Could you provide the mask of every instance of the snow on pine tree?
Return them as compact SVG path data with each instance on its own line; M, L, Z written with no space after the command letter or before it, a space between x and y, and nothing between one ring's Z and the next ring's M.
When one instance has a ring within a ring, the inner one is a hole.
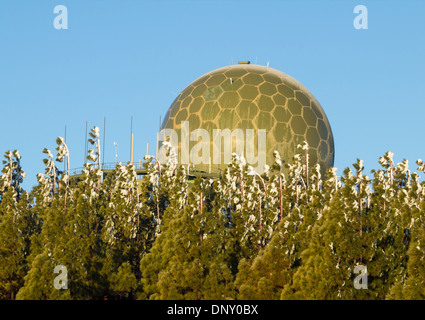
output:
M24 284L24 277L28 270L28 257L30 253L31 236L37 231L37 222L30 207L30 198L27 192L22 189L20 185L25 177L25 173L20 164L21 157L18 150L14 150L13 152L7 151L3 163L2 175L0 179L0 192L1 196L0 205L0 299L15 299L18 291Z
M7 152L0 182L0 244L1 248L0 295L5 298L34 299L216 299L418 299L423 297L424 190L425 182L420 182L419 174L410 172L407 159L395 164L392 153L388 152L378 160L382 168L374 172L372 181L365 173L360 159L339 178L335 168L329 168L324 181L319 166L310 164L307 143L300 144L292 162L285 164L276 151L274 164L260 175L246 164L244 157L233 154L231 163L222 177L214 180L196 178L190 189L185 166L178 166L174 147L167 141L168 162L162 163L150 156L145 157L146 176L138 181L134 165L118 163L112 173L105 174L101 168L99 128L95 127L90 132L91 149L80 181L69 180L69 151L63 138L57 138L57 162L66 162L65 171L58 170L51 152L44 148L46 173L37 175L38 184L29 195L20 188L23 176L19 152ZM68 268L70 290L57 290L51 285L55 276L51 270L60 263ZM368 290L356 290L353 285L354 269L358 264L368 267ZM425 172L425 166L420 159L418 171Z
M57 147L56 150L58 151L56 160L60 163L64 162L66 158L66 171L61 174L61 178L59 181L60 189L63 194L64 202L64 209L66 212L67 200L68 196L71 191L69 187L69 181L70 175L69 177L70 161L69 150L67 145L65 141L62 137L58 137L56 140Z
M159 189L160 165L158 161L154 162L155 158L149 154L144 157L145 163L144 161L143 167L147 172L144 178L139 183L143 197L147 199L145 204L154 218L155 225L158 233L159 233L159 226L161 223L161 219L163 211L161 211L161 206L159 198L160 194Z
M5 160L2 161L4 166L2 170L2 174L0 182L0 197L12 187L15 191L16 195L16 199L19 200L23 190L20 186L26 176L20 164L21 156L18 150L14 150L13 152L7 151L4 156Z
M307 160L302 157L308 149L300 145L300 153L294 156L294 165L289 167L289 177L291 177L292 185L288 186L285 177L282 173L282 163L279 154L275 151L275 162L272 167L270 189L274 190L272 196L277 200L274 205L275 219L282 216L276 230L272 234L270 242L253 261L242 260L239 267L239 272L235 283L239 292L239 299L280 299L283 288L291 284L291 280L294 273L300 265L300 254L308 245L312 228L315 222L319 218L319 213L323 209L324 199L319 189L322 183L320 175L320 166L315 166L309 176L304 172L308 166L304 166ZM298 194L296 189L302 174L311 181L309 189L298 187Z
M58 188L62 172L57 169L53 155L50 150L44 148L42 152L48 156L42 161L46 165L45 174L39 173L37 176L38 185L33 188L31 195L35 201L32 210L37 218L40 222L38 233L32 237L31 246L31 253L29 257L30 267L25 279L24 285L18 293L17 299L60 299L59 290L54 289L52 285L54 277L52 271L59 262L55 260L53 253L55 247L61 247L62 234L66 226L67 221L63 209L62 196L64 192L64 188ZM65 298L70 297L67 294Z
M233 276L227 261L226 247L228 240L224 233L226 228L220 221L220 215L213 210L211 199L213 191L212 181L196 178L190 190L187 204L184 210L182 210L164 225L164 230L159 236L150 253L142 261L142 270L144 278L145 291L149 299L221 299L234 298Z
M62 173L57 167L54 160L53 155L49 149L45 148L44 147L43 152L48 157L42 160L46 167L45 170L45 175L41 174L38 174L37 177L39 184L44 186L43 189L44 189L43 193L47 199L47 197L53 198L60 180L60 177Z
M145 217L143 212L142 203L140 198L136 172L132 163L128 163L127 166L118 163L112 173L107 176L102 184L102 190L106 198L106 206L104 214L104 224L102 230L102 238L105 243L105 248L106 252L102 272L109 282L110 286L108 295L116 297L125 298L134 297L141 276L140 271L140 259L150 244L149 237L145 233L150 231L149 224L152 224L150 217Z
M371 224L373 227L371 232L374 238L374 248L375 250L373 258L374 263L368 268L371 277L370 284L371 290L375 292L376 298L383 299L394 284L402 282L406 276L407 252L411 235L411 228L414 221L413 217L419 210L416 197L412 195L412 188L417 188L417 174L412 175L408 169L408 164L406 160L395 165L393 159L393 153L387 152L384 156L380 158L379 162L383 168L376 171L372 171L374 174L372 185L374 191L370 204L373 212Z
M188 183L186 169L183 165L178 166L176 149L170 142L164 142L163 144L166 148L168 159L166 163L162 165L161 175L159 176L158 185L161 194L164 199L164 207L165 211L169 210L173 212L184 209L188 200Z
M365 212L363 207L364 199L367 195L368 176L363 176L363 169L362 162L358 160L354 165L357 175L353 175L351 169L347 168L342 179L342 188L337 190L319 218L313 227L311 238L307 246L301 254L301 265L295 273L292 280L292 285L285 288L282 294L282 298L287 299L351 299L357 294L363 294L363 291L356 292L352 285L354 267L359 264L367 264L370 258L367 238L364 233L368 226ZM331 181L324 184L332 184L334 177L330 176Z
M278 221L281 221L286 213L286 209L285 200L284 194L286 190L286 178L284 172L284 164L282 160L278 151L274 151L274 162L271 169L273 173L269 184L269 188L268 192L270 199L273 202L270 204L274 205L275 211L278 210L276 213L278 214Z
M276 203L277 205L276 197L278 193L274 185L269 183L269 167L265 167L265 172L261 175L254 171L252 167L248 167L248 175L247 184L249 185L250 197L255 204L247 209L252 212L249 218L245 223L246 230L244 236L245 237L251 233L250 237L253 242L257 244L259 250L267 245L276 226L279 219L280 211L276 210ZM255 227L253 226L253 222L255 222ZM258 217L254 220L254 216Z
M187 202L188 190L187 172L184 166L178 166L176 158L177 156L174 146L167 142L163 142L168 156L168 161L162 164L152 156L144 156L145 162L143 166L147 173L139 182L139 186L143 201L143 206L145 214L150 214L153 218L156 236L160 234L164 217L169 210L171 215L175 212L183 209Z
M230 236L235 240L235 244L240 247L241 257L250 258L254 257L262 247L264 247L270 239L271 234L275 225L278 220L278 216L273 209L276 200L272 195L268 195L268 172L269 168L266 165L265 172L261 175L257 174L251 167L247 165L244 157L233 154L231 163L222 178L216 181L216 203L215 210L221 213L220 217L222 217L229 229Z
M405 232L404 244L409 246L407 253L407 257L406 270L402 277L397 278L386 298L400 300L425 300L425 247L425 220L424 216L425 208L425 204L422 200L425 183L423 182L419 183L419 175L413 172L410 177L408 175L406 185L410 187L404 196L409 199L405 201L411 209L411 215L406 215L404 221L407 223L410 217L410 222ZM419 172L425 172L425 165L420 158L417 162ZM407 171L404 167L402 171Z
M70 186L68 172L62 175L59 183L59 187L50 205L45 208L43 216L43 226L37 241L41 249L32 260L32 267L28 274L24 286L19 293L19 299L83 299L104 297L106 279L102 274L102 266L104 262L104 245L102 241L102 226L106 204L106 199L99 185L99 179L103 173L91 163L87 163L83 171L82 180ZM69 274L68 278L69 290L56 290L52 285L55 275L52 270L58 265L66 266ZM57 158L59 162L64 161L66 156L68 164L69 153L63 139L58 138ZM98 159L92 148L89 152L88 160L96 163ZM43 288L38 292L34 292L32 288ZM95 127L91 133L98 134ZM43 178L39 176L39 181L44 182Z
M109 205L108 196L104 191L102 187L102 183L103 173L100 161L100 151L99 128L94 126L89 133L90 137L88 141L93 147L89 149L86 163L83 172L82 181L78 182L77 187L72 189L73 195L72 199L73 203L72 210L69 214L69 232L66 246L64 250L66 258L69 262L67 267L69 272L74 278L68 282L71 294L76 298L101 297L106 294L105 289L107 286L107 278L102 267L107 263L105 256L105 244L102 230L105 222L105 213Z
M126 167L119 162L113 171L105 180L102 186L103 191L106 195L108 200L108 204L105 215L104 236L104 241L112 245L116 243L118 237L125 239L136 239L138 232L138 228L140 221L141 206L139 196L136 172L134 166L130 162Z
M143 165L144 169L147 171L146 176L142 179L141 186L143 194L149 198L149 200L147 203L154 218L155 226L155 232L157 236L161 232L160 227L162 223L162 218L166 208L167 203L165 195L162 192L161 183L164 179L162 177L162 165L159 160L159 159L147 154L144 158L145 162ZM166 181L168 176L167 174L165 179Z
M386 298L396 300L425 300L425 227L423 221L412 232L412 240L409 245L407 268L407 275L403 280L394 284ZM422 208L421 215L423 217L424 210Z
M58 291L51 286L54 278L52 271L59 262L54 260L53 251L55 246L60 246L62 235L65 225L66 217L63 211L58 209L63 208L63 204L59 206L63 193L58 188L63 172L58 169L55 163L53 154L46 147L42 152L48 156L42 161L46 167L45 174L39 173L37 175L38 184L33 189L30 196L35 200L32 209L33 215L37 222L37 230L32 237L31 246L31 252L28 260L30 268L25 278L25 283L18 293L17 299L30 299L34 300L45 299L50 299L69 298L69 295L62 296L57 295Z

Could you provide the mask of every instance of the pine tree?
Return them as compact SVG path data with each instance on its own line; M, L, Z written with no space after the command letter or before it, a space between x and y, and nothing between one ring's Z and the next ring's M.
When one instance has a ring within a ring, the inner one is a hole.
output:
M287 183L282 168L282 163L279 154L275 151L275 163L272 167L272 175L269 192L278 201L272 202L274 216L269 221L280 220L277 230L272 233L271 240L267 245L252 262L245 259L241 261L236 281L240 299L279 299L284 287L290 285L294 274L301 262L300 254L308 246L312 228L316 220L320 218L324 203L324 199L320 191L321 181L319 166L314 167L310 175L305 173L306 168L305 164L307 160L298 153L294 158L294 164L288 168L289 185ZM308 146L304 144L299 146L304 154ZM305 179L306 184L301 184L303 175ZM308 184L310 188L306 189Z
M222 253L226 248L227 240L223 235L225 227L219 216L212 209L211 199L213 190L212 181L204 180L197 178L190 190L187 206L164 224L164 230L158 238L149 254L142 261L142 268L147 296L152 299L219 299L234 298L233 282L234 278L232 273L226 262L226 255Z
M171 226L179 219L187 204L188 198L188 184L185 166L177 166L175 147L168 142L164 142L168 159L167 163L161 164L157 158L155 164L153 156L146 156L144 166L147 171L147 175L141 180L140 187L143 198L143 209L146 216L152 217L152 222L146 230L150 230L150 244L143 253L143 257L140 264L140 268L143 275L142 281L143 287L143 293L138 294L140 299L144 299L148 297L152 299L157 299L159 290L157 285L158 281L158 273L166 267L171 258L172 248L168 249L171 244L172 239L169 238Z
M55 174L57 170L50 152L45 148L45 152L49 158L44 161L46 168L46 176L38 175L39 184L34 190L34 194L37 200L34 211L40 213L43 223L40 235L34 240L35 248L30 271L25 279L25 284L19 293L19 299L66 299L70 298L79 299L99 298L104 296L106 280L101 275L104 253L104 248L101 238L101 233L105 203L102 191L99 185L99 178L103 175L99 168L95 169L91 163L87 163L83 171L82 181L72 188L70 188L68 173L61 173L60 178ZM56 276L53 272L57 265L64 265L68 270L69 290L58 290L53 287L53 281ZM60 163L66 156L69 160L69 153L63 139L58 138L57 159ZM90 152L89 160L96 162L97 158ZM32 292L31 288L45 288L37 292Z
M405 278L404 283L399 282L394 285L387 297L387 299L404 300L425 300L425 250L424 246L425 242L425 233L423 225L417 232L417 237L414 241L410 242L410 247L408 253L409 261L408 259L407 270L408 276Z
M173 146L165 141L168 159L165 164L150 156L145 157L146 176L139 180L133 165L119 163L111 173L105 174L100 162L99 128L94 127L90 133L88 160L79 181L69 180L69 151L63 138L57 138L56 158L48 149L43 149L45 172L37 175L38 184L29 195L20 186L25 175L20 164L21 156L17 150L6 153L0 184L0 299L303 299L425 299L425 249L424 198L425 182L421 182L419 174L410 171L407 159L395 164L392 153L388 152L379 159L380 169L372 172L373 180L364 174L363 162L359 160L338 177L336 168L330 168L322 180L320 165L310 165L308 144L301 144L291 163L285 164L276 151L274 164L260 173L248 166L243 156L232 154L232 161L222 177L216 179L196 178L189 188L186 167L177 165L177 155ZM53 271L59 265L67 266L69 290L59 290L52 286L57 275ZM368 290L354 289L355 268L360 265L367 266ZM418 159L418 170L425 173L425 164ZM65 171L58 170L56 163L65 162Z
M20 186L25 175L20 164L21 157L18 151L6 152L5 157L0 186L1 197L0 208L0 299L15 299L18 291L22 286L24 282L24 277L28 268L27 261L30 251L31 237L37 230L36 226L37 222L32 213L28 193L22 190Z
M313 228L310 242L301 255L302 264L294 275L292 285L284 290L282 294L282 299L351 299L365 293L361 291L356 291L352 285L354 277L353 272L354 267L359 264L367 264L370 258L368 243L368 238L365 234L368 224L364 204L364 199L367 195L368 177L362 174L363 168L361 160L354 164L357 175L353 175L351 169L344 170L343 185L333 196L328 206L324 208L323 215ZM328 186L333 183L334 177L330 176L331 181L326 182Z
M393 285L401 282L407 277L407 251L409 246L411 229L412 217L418 210L418 204L414 190L417 189L417 175L409 173L407 160L395 165L393 161L393 154L388 152L378 161L384 169L373 171L375 177L372 182L374 192L371 198L371 232L373 239L373 246L374 250L372 262L368 268L369 275L370 291L374 293L374 299L384 299Z
M414 209L412 213L408 231L410 237L409 246L407 253L407 271L404 277L397 279L386 298L400 300L425 300L425 247L425 224L424 220L425 204L422 200L424 187L424 182L420 183L418 175L414 173L406 184L410 187L406 197L411 199L405 202ZM422 160L417 161L419 171L425 172L425 166Z
M127 298L134 298L139 288L139 282L141 278L140 265L140 261L143 256L150 248L154 238L154 227L153 216L145 206L146 200L140 194L134 166L130 163L126 166L117 163L115 170L107 178L102 185L107 198L108 205L105 212L105 219L102 237L106 245L105 263L102 271L109 280L111 284L111 290L110 295ZM134 279L131 281L127 281L121 282L118 275L126 275L126 279ZM129 284L125 291L125 284Z

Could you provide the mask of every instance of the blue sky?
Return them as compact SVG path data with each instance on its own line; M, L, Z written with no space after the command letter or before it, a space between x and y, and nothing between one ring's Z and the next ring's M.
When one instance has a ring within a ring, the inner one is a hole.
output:
M314 94L326 112L334 134L336 151L335 164L340 173L358 158L365 160L366 172L378 167L378 158L388 150L394 152L396 161L408 158L414 171L417 158L425 158L423 133L425 114L425 2L420 0L398 1L351 1L347 0L319 1L260 1L224 0L208 1L122 0L118 1L48 0L37 1L1 0L0 5L0 107L2 119L0 129L0 152L19 148L22 158L22 164L28 175L23 187L29 189L36 183L35 174L44 170L42 151L44 147L54 149L56 136L63 136L66 127L72 169L83 165L85 124L99 126L103 131L103 121L106 116L106 143L105 162L113 162L115 157L114 141L118 142L118 161L128 161L130 154L130 120L132 116L135 136L135 159L143 158L147 141L154 148L159 122L176 96L195 79L212 70L245 59L283 71L298 80ZM368 7L368 30L357 30L353 27L354 7L360 4ZM56 30L53 26L55 5L65 5L68 10L68 30Z

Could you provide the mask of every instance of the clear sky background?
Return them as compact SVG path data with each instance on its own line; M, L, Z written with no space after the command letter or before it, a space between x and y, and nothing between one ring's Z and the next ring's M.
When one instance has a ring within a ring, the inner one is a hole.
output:
M36 182L36 173L44 171L42 151L44 147L54 150L56 136L63 136L67 126L67 140L71 154L71 168L81 167L84 159L85 124L99 126L103 137L103 121L106 116L106 143L105 162L115 162L114 141L118 143L118 161L127 162L130 156L130 120L132 116L135 136L135 161L145 156L147 141L154 149L159 122L176 96L195 79L214 69L244 60L278 69L297 79L315 95L327 114L335 139L335 165L340 173L358 158L365 160L366 172L379 167L377 160L388 150L394 151L396 162L407 158L415 171L415 160L425 157L424 123L425 119L425 1L417 0L392 1L388 0L351 1L347 0L320 1L236 0L194 1L96 0L0 0L0 152L16 149L20 150L23 167L28 176L23 186L29 190ZM357 30L353 27L354 7L360 4L368 7L368 30ZM56 30L53 26L55 5L65 5L68 10L68 30Z

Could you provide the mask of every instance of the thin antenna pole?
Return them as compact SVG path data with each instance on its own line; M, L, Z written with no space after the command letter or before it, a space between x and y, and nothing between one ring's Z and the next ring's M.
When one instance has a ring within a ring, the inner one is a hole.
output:
M132 133L131 149L131 164L133 164L134 158L134 133Z
M131 160L131 156L132 150L131 152L132 139L132 135L133 131L132 130L133 118L131 115L131 123L130 138L130 158Z
M156 159L158 162L158 155L159 141L159 132L157 132L156 147Z
M104 117L104 123L103 138L103 148L102 163L102 167L104 166L105 150L106 128L106 117Z
M160 114L159 121L159 128L157 132L156 150L156 159L158 162L159 144L159 133L161 130L161 116Z
M85 146L84 155L84 159L83 163L85 166L86 162L87 148L87 128L88 124L86 120L85 138Z
M67 129L66 131L66 125L65 125L64 140L66 145L66 135L67 131L66 133ZM66 172L66 163L64 160L64 172Z

